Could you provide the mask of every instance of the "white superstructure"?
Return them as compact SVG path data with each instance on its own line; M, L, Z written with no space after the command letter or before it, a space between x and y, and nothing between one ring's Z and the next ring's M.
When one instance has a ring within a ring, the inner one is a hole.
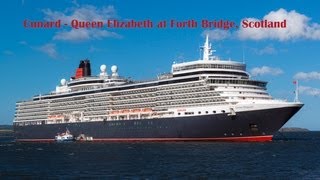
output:
M106 121L140 119L162 118L188 116L199 116L209 114L215 114L226 113L231 116L235 116L237 112L292 106L295 104L287 102L273 99L266 91L266 82L250 79L249 75L246 71L246 64L227 60L223 60L213 56L213 52L207 36L203 47L203 55L201 59L193 61L180 63L173 63L171 73L159 76L157 80L142 82L135 82L119 76L117 66L111 66L111 75L108 75L106 65L101 65L100 69L101 71L98 76L92 76L76 77L69 81L62 79L60 85L56 87L55 91L46 95L37 95L32 100L17 102L14 123L19 126L32 125L97 121Z

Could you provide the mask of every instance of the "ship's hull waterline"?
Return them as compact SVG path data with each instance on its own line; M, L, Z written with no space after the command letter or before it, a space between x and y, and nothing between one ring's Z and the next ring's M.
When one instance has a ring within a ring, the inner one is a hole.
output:
M93 137L93 141L183 141L267 141L271 141L274 133L278 131L302 106L296 106L259 110L241 112L237 112L235 116L226 113L222 114L215 114L196 116L189 116L170 118L147 119L131 120L103 121L71 123L36 125L21 126L14 126L15 135L16 141L27 142L54 141L55 134L65 131L66 127L75 136L83 134Z

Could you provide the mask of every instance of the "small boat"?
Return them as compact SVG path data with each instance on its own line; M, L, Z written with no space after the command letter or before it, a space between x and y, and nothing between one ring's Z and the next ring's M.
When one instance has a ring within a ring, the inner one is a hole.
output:
M68 129L67 128L65 133L58 133L56 137L55 135L55 141L60 142L64 142L73 141L75 140L73 135L72 135Z
M80 134L79 136L74 139L77 141L93 141L93 137L92 136L88 136L84 134Z

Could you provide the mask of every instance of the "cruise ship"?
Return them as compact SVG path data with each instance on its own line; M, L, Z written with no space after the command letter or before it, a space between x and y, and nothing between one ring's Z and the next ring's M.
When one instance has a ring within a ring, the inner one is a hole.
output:
M268 94L266 86L268 82L251 79L244 63L230 60L224 60L213 55L213 50L207 36L202 48L202 56L197 60L178 63L174 62L170 73L160 75L153 80L145 81L136 81L119 76L117 66L111 66L111 71L108 75L106 64L100 66L100 74L91 76L91 65L89 60L82 60L74 75L69 81L62 79L60 84L49 94L39 94L29 100L17 102L15 116L13 123L16 141L53 141L58 133L65 132L67 128L74 136L84 135L92 137L93 141L271 141L275 133L304 105L298 101L290 102L274 99Z

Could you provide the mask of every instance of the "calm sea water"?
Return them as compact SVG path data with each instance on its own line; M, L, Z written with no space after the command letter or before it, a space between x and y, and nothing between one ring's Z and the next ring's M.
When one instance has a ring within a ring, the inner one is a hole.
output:
M42 178L65 179L90 178L109 179L209 179L213 178L230 179L240 178L279 179L320 179L320 132L307 132L305 133L283 133L277 136L273 142L263 143L234 143L212 142L181 142L159 143L50 143L18 143L12 142L12 138L0 138L0 179L7 178L27 179Z

